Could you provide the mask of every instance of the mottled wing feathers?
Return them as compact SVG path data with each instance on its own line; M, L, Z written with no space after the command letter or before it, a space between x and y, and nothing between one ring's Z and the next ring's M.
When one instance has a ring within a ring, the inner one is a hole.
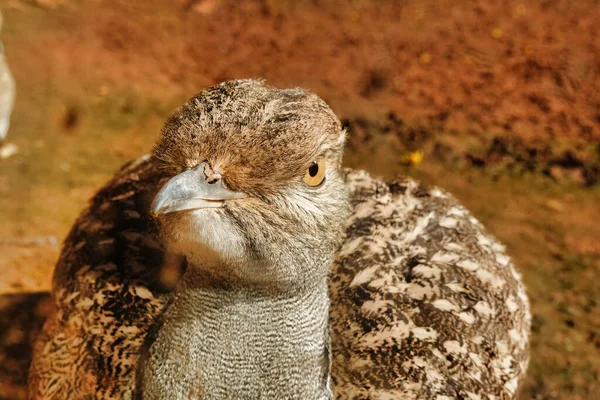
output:
M30 397L38 399L130 398L134 387L135 372L140 347L148 329L165 304L167 295L179 273L180 260L167 257L153 231L147 211L161 175L146 158L124 167L91 201L90 207L81 214L66 240L54 274L53 291L56 311L48 320L34 350L34 358L30 372Z
M332 377L337 399L513 399L519 380L527 366L530 317L527 298L519 276L499 243L495 241L471 215L450 196L436 188L428 189L409 179L397 181L389 185L361 171L348 172L347 182L351 190L354 210L347 233L348 237L334 264L330 283L332 348L333 356Z

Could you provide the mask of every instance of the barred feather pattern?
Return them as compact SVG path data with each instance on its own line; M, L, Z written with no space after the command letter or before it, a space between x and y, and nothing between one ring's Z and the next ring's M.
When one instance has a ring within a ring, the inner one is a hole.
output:
M354 210L347 231L348 236L333 267L330 283L331 310L332 374L333 385L337 399L511 399L515 397L519 382L527 368L530 324L529 304L522 281L501 244L488 234L477 220L451 196L436 188L429 189L410 179L399 180L389 184L373 178L363 171L351 171L347 176Z
M66 240L54 274L53 291L55 311L46 323L35 345L29 380L30 399L132 399L135 386L135 374L141 346L149 328L165 305L172 287L165 286L161 279L169 260L153 231L150 218L146 213L161 174L145 158L125 167L92 199L89 207L78 219Z
M348 236L334 263L330 280L332 363L332 388L337 399L513 399L519 382L527 366L530 317L527 298L520 278L500 244L494 240L472 216L450 196L436 188L428 189L409 179L388 183L372 178L365 172L347 170L347 179L354 209L347 231ZM168 301L175 275L179 276L185 268L185 261L165 253L156 235L147 210L163 176L146 157L124 167L94 198L76 222L64 245L54 276L53 293L56 311L48 320L35 346L29 385L31 399L131 399L135 396L136 372L144 340Z

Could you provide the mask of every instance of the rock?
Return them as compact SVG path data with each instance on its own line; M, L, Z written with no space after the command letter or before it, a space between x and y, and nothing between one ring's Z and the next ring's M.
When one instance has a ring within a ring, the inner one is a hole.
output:
M1 146L0 147L0 159L4 160L9 158L19 153L19 148L16 144L12 143L8 143Z

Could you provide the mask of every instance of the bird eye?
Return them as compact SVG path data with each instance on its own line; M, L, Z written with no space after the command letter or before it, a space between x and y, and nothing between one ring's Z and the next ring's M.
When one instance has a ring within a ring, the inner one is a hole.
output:
M318 186L324 181L325 175L325 162L323 159L319 159L312 162L304 175L303 180L306 184L312 187Z

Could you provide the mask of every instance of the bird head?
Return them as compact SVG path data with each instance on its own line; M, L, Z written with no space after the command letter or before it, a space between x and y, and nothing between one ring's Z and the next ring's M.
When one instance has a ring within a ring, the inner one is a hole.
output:
M347 194L341 171L341 161L345 136L339 120L325 102L315 95L300 89L276 89L256 80L237 80L210 87L191 99L168 119L152 155L169 177L162 185L151 206L151 212L158 221L161 236L168 250L185 255L189 265L216 279L238 284L266 286L307 285L326 276L334 254L343 238L343 228L348 215Z

